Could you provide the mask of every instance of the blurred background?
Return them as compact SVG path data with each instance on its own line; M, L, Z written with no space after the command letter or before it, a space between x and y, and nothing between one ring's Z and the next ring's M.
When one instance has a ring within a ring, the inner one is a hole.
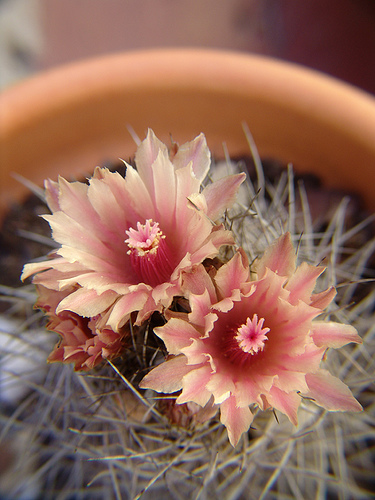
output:
M322 71L375 94L375 0L149 0L0 0L0 88L4 88L31 74L73 61L114 52L155 47L200 47L226 49L267 55L294 62Z

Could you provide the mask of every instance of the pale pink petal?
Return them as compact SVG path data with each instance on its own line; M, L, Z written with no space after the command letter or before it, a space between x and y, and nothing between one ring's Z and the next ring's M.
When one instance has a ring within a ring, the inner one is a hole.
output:
M312 324L312 337L314 342L318 347L333 348L339 348L351 342L358 343L362 343L362 340L359 336L355 328L350 325L333 322L323 321L314 321Z
M152 166L152 170L154 179L154 201L157 213L156 218L163 221L163 230L166 231L171 228L175 218L176 192L176 180L173 166L170 160L167 152L160 150L156 159Z
M110 290L100 295L99 296L95 290L88 290L81 288L70 294L62 300L57 308L56 313L57 314L64 310L68 310L74 312L79 315L85 317L93 317L107 309L117 298L117 294Z
M190 165L183 168L179 168L175 173L176 179L176 211L179 215L179 219L175 222L184 226L189 223L192 214L191 205L189 199L199 193L200 187L200 182L193 174L192 166Z
M111 172L107 169L96 167L93 178L98 180L102 183L108 185L116 200L119 207L123 208L124 216L124 220L131 221L136 223L142 213L144 219L150 218L155 219L155 210L149 193L138 172L131 166L126 164L126 171L125 178L116 172Z
M36 304L35 302L35 307L41 308L48 316L55 315L58 304L66 297L68 293L74 291L74 289L69 290L69 292L63 291L58 291L52 290L42 285L38 284L37 283L36 288L38 294L38 298Z
M293 304L297 304L298 300L302 300L309 304L311 296L315 286L317 278L321 275L325 268L321 267L311 266L304 261L296 270L290 278L284 288L290 291L289 301Z
M169 307L173 299L173 297L179 295L181 291L180 286L176 283L171 282L167 283L163 283L153 288L151 294L152 298L156 303L160 302L164 307Z
M213 227L212 222L203 214L194 209L186 209L190 211L185 222L184 231L181 235L183 239L185 248L191 253L196 253L208 241L212 238L212 233L216 232L217 226ZM223 229L221 227L217 229Z
M190 365L190 371L183 376L182 384L183 388L181 395L177 398L176 402L180 404L192 401L203 407L211 399L211 392L206 389L206 385L209 381L211 376L211 371L208 365L201 366L197 365L193 370Z
M182 382L183 378L191 369L191 367L187 366L185 356L178 356L167 360L151 370L140 382L139 387L143 389L151 389L158 392L171 393L178 391L182 388Z
M234 289L240 289L242 284L249 280L249 266L248 259L245 253L242 249L239 249L231 260L221 267L218 271L215 277L215 282L221 298L230 297Z
M59 250L59 254L67 261L71 263L78 263L81 265L85 264L87 270L91 269L103 273L104 273L118 277L116 281L121 280L129 283L129 278L134 276L134 271L127 266L122 266L122 264L128 264L129 260L125 251L124 255L120 255L117 262L108 261L104 256L98 256L94 250L90 250L90 246L87 244L87 251L72 247L63 245Z
M209 313L211 308L211 303L210 299L209 292L205 290L201 295L191 295L189 298L190 306L192 311L189 315L189 321L194 324L198 326L204 327L206 323L206 317Z
M73 221L79 224L83 231L89 235L92 234L94 238L103 237L103 232L106 229L100 223L99 217L92 206L88 198L88 185L81 182L72 182L70 183L63 178L59 176L59 203L61 211L65 216L67 221L69 219L74 227ZM54 219L47 215L49 222ZM61 212L55 212L56 215Z
M235 390L235 386L233 380L225 373L221 373L219 372L212 376L206 387L209 391L214 397L214 404L220 404L228 398Z
M203 408L193 402L188 402L187 405L190 410L195 412L194 416L194 420L199 423L203 423L209 420L215 416L217 412L219 407L213 404L213 398L211 398L207 404Z
M233 447L236 446L242 434L248 431L252 422L254 417L250 410L247 406L240 408L236 406L236 400L234 396L231 396L220 405L221 419L222 424L226 426L228 433L229 440Z
M191 257L191 263L196 264L201 263L204 259L209 258L214 258L218 254L218 250L221 246L228 245L233 245L234 241L233 237L230 231L225 230L221 225L218 225L213 228L211 233L204 244L201 245L196 251L192 252Z
M323 310L330 304L336 295L336 290L333 286L328 289L322 292L316 294L312 294L310 304L313 307Z
M237 404L242 407L248 406L257 403L259 404L259 399L262 392L262 386L268 386L268 390L272 386L274 377L268 377L271 383L267 384L262 384L264 377L260 374L256 376L253 376L249 373L247 376L236 382L236 391L235 393Z
M116 302L110 312L108 320L108 325L114 330L118 330L129 318L131 312L140 310L143 308L149 297L149 293L147 289L141 288L120 297Z
M118 203L110 186L99 179L91 178L88 190L88 199L98 215L102 224L106 226L107 229L111 231L111 240L117 244L121 243L125 250L124 238L125 240L126 220L126 213L122 206Z
M171 318L164 326L155 328L154 331L164 342L167 349L170 354L180 354L183 348L191 344L191 339L196 339L200 337L200 334L193 325L186 321L174 318Z
M211 157L204 134L200 133L195 139L180 146L173 160L173 163L176 169L180 169L190 164L191 164L195 177L201 182L204 180L209 170L211 162Z
M256 265L256 270L259 278L263 277L267 268L282 276L291 277L295 269L296 255L292 243L290 233L288 232L279 237L270 247L269 246L262 257Z
M208 361L213 358L206 352L204 343L200 340L196 338L192 338L190 344L180 350L186 356L188 365L193 365L206 364L208 367Z
M83 227L80 223L73 219L63 212L58 212L52 215L47 215L43 218L48 221L52 229L53 238L62 245L66 245L74 249L80 250L90 254L94 254L99 258L105 260L113 260L113 252L104 243L105 238L101 239L97 238L93 232L87 227Z
M319 347L319 348L310 341L310 344L305 345L307 341L303 342L305 343L304 351L297 355L292 355L288 352L279 357L279 364L277 368L283 372L284 370L288 371L305 373L309 371L314 373L319 367L320 363L325 351L325 347Z
M181 288L184 293L188 296L193 294L197 295L201 295L205 292L208 292L205 296L210 306L217 300L215 288L212 280L203 265L197 265L188 271L182 272L182 283Z
M303 395L313 399L314 402L328 410L335 411L361 411L362 407L352 394L349 388L337 378L333 376L326 370L321 369L315 374L310 373L306 374L306 381L309 388L309 392Z
M59 197L59 184L56 182L49 179L48 179L44 182L46 201L48 205L48 206L52 212L54 212L60 210Z
M149 193L153 196L154 190L154 176L152 170L152 166L161 150L164 154L168 154L167 148L155 135L151 129L148 129L146 138L139 146L135 155L135 161L137 168L137 170Z
M298 424L297 416L297 412L301 401L301 397L295 392L290 392L288 393L274 386L269 392L266 396L267 400L272 407L280 411L285 414L294 425Z
M62 289L67 285L74 285L74 283L78 283L79 285L88 289L94 289L99 294L100 294L108 290L112 290L119 294L129 293L130 283L117 283L119 277L101 272L90 271L88 272L76 274L70 277L67 273L65 279L59 279L60 290Z
M305 377L305 373L300 371L285 370L279 369L278 373L273 382L273 386L282 390L288 393L295 391L305 392L308 391L308 387L306 383Z
M206 199L207 207L207 215L210 219L215 221L225 210L230 208L235 201L239 187L244 181L246 177L245 173L236 174L228 176L216 181L204 188L202 195Z
M207 201L203 194L198 192L196 192L188 195L187 199L188 201L188 206L190 209L194 209L203 214L208 218L207 213Z
M41 262L31 263L24 265L23 270L21 276L21 280L23 281L32 275L44 271L53 267L54 263L51 258L51 260ZM60 261L64 261L66 260L61 258Z

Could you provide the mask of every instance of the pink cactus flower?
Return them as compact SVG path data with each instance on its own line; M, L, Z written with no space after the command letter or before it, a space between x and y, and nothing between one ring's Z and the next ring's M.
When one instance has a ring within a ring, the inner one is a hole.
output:
M61 338L48 358L48 362L73 363L75 371L92 369L106 359L114 359L124 352L129 334L124 328L121 332L116 332L105 326L105 319L100 315L93 318L84 318L69 311L62 311L57 315L55 311L58 304L67 294L67 292L52 291L38 284L37 288L39 295L36 307L43 309L49 319L46 328L59 334Z
M338 348L350 342L360 343L361 339L354 328L348 325L316 319L334 298L336 292L333 287L321 293L313 293L315 282L324 269L303 263L296 269L296 255L288 232L270 246L258 263L256 280L250 280L247 257L241 250L211 278L201 264L184 276L184 285L192 311L186 315L170 313L168 323L154 330L164 342L169 353L175 356L159 365L143 378L141 387L167 393L183 390L177 398L177 404L192 402L204 406L213 398L214 404L220 406L221 422L226 426L231 444L235 446L243 433L248 430L253 420L252 406L257 406L262 410L273 408L287 415L293 424L297 425L297 411L303 396L310 398L327 410L361 411L361 407L346 385L320 366L325 350L330 347Z
M73 287L74 291L66 295L57 306L56 314L68 311L82 317L94 317L108 310L108 327L116 332L124 325L133 311L138 311L136 324L140 324L155 311L160 311L169 306L174 296L180 293L182 271L187 271L208 257L215 257L221 246L234 244L232 234L222 226L212 224L224 210L231 206L245 174L232 175L208 185L201 192L201 185L210 167L210 154L203 134L169 154L167 147L150 130L135 155L136 169L128 164L125 178L104 168L97 168L88 185L80 182L68 182L60 177L58 182L46 181L46 196L52 215L45 216L53 231L53 237L60 246L50 260L25 265L22 279L35 274L33 282L55 291L63 291Z

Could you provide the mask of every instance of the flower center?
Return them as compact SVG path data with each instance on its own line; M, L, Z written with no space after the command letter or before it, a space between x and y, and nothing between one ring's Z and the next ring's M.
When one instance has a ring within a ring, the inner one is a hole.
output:
M131 264L141 281L153 286L168 281L173 270L172 261L172 254L166 242L166 238L160 229L158 223L147 218L145 225L137 221L137 229L131 228L125 232L128 237L125 241L129 249L127 253L130 255Z
M238 345L245 353L254 354L264 349L265 341L268 339L266 334L271 330L268 328L263 328L264 318L261 318L258 322L258 317L255 313L251 321L248 316L246 323L241 325L237 330L237 332L234 338L237 341Z

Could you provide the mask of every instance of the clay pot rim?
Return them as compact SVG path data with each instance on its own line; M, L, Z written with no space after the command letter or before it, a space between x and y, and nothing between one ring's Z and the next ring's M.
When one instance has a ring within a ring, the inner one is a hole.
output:
M78 61L51 69L34 76L5 90L0 97L3 115L6 119L4 133L45 114L49 114L51 109L60 109L68 101L87 100L91 95L97 95L103 87L109 92L120 88L123 93L127 88L147 89L161 87L185 89L205 88L211 90L217 89L223 91L229 90L233 94L254 92L271 101L283 99L286 106L302 107L314 115L319 115L324 109L325 117L343 120L343 127L349 123L351 130L357 128L359 136L374 138L375 120L375 98L370 94L335 78L303 66L263 56L211 49L172 49L141 50L115 54ZM99 66L102 74L110 74L111 78L97 78ZM33 102L40 97L40 106L36 108ZM132 72L124 73L123 67L132 68ZM68 92L61 92L65 81Z
M257 55L209 49L177 49L144 50L115 54L76 62L41 73L4 91L0 96L0 151L5 167L0 169L0 217L11 200L23 197L25 189L10 178L9 171L18 172L40 184L46 176L56 178L59 173L69 176L74 172L86 173L96 165L97 158L126 158L134 153L136 147L129 135L127 143L125 121L143 134L150 125L162 140L168 141L170 132L177 141L191 140L198 132L205 132L213 154L223 153L222 144L225 140L232 157L249 151L240 123L245 120L253 134L261 154L292 163L305 172L315 169L328 185L361 193L368 207L375 209L373 186L375 182L375 100L370 94L323 74L294 64ZM103 125L97 109L112 123L114 117L117 122ZM94 130L84 129L94 120ZM123 128L119 134L118 124ZM191 99L197 101L190 106Z

